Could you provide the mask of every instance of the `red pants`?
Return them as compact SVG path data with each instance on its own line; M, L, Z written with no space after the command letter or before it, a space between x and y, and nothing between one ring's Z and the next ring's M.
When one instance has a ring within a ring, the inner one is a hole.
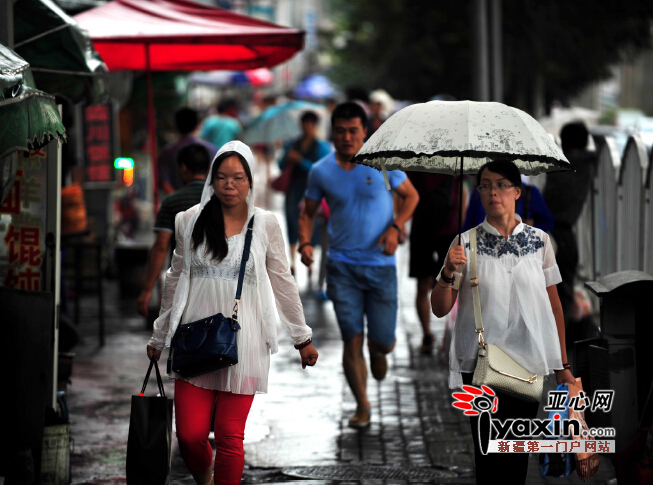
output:
M255 395L243 395L200 388L180 379L175 379L175 400L176 432L182 456L189 470L194 473L211 468L212 450L209 439L211 411L215 402L216 408L214 430L216 449L214 472L215 484L240 484L244 466L244 451L243 446L245 423Z

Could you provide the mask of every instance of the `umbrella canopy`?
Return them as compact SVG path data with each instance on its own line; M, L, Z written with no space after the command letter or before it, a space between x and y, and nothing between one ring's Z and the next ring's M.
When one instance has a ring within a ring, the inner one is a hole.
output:
M75 18L83 28L89 31L93 43L110 70L147 70L148 102L148 122L150 134L150 151L154 181L154 205L158 206L158 185L157 181L155 119L151 75L152 71L240 70L274 66L290 58L304 46L304 32L217 8L183 0L114 0L96 8L79 14Z
M78 101L84 98L93 100L93 78L107 72L106 66L91 44L88 34L80 28L75 21L50 0L23 0L14 4L15 44L15 51L29 62L38 86L50 93L62 94L74 101Z
M294 96L299 98L316 99L325 99L330 97L334 97L337 93L336 87L325 76L317 74L308 76L298 83L294 91Z
M53 97L35 88L29 68L29 64L12 50L0 44L0 118L3 126L0 130L0 204L4 199L13 185L16 169L16 157L14 153L18 151L26 151L41 148L55 138L65 140L65 130Z
M433 101L406 107L393 115L375 132L352 160L382 170L384 166L389 170L398 169L450 174L469 173L476 173L481 166L491 160L505 158L512 160L524 175L535 175L545 172L572 169L571 165L560 149L539 123L528 114L516 108L493 102L453 101Z
M193 72L188 78L189 83L213 86L227 86L231 85L242 86L252 86L257 87L269 84L274 81L274 74L268 68L260 68L244 71L232 71L228 70L210 71L207 72L203 71Z
M248 85L258 87L270 84L274 81L274 74L268 68L259 68L236 73L232 79L233 84Z
M508 159L514 162L522 174L535 175L539 173L572 169L571 165L554 141L537 121L523 111L500 103L464 101L433 101L406 107L393 115L374 133L351 161L374 167L383 171L388 191L390 187L386 171L396 169L460 175L459 232L462 225L462 174L476 173L486 162L498 159Z
M260 115L251 121L244 130L243 137L243 141L250 144L259 143L271 144L277 141L283 141L297 137L301 134L300 122L299 121L302 113L306 111L314 111L321 119L325 118L321 114L326 111L324 106L317 104L301 101L293 101L282 104L269 107Z
M10 49L0 44L0 116L2 120L3 128L0 132L0 158L14 151L26 151L41 148L55 138L65 140L66 134L53 96L38 90L34 86L28 63Z
M182 0L115 0L75 16L81 27L89 31L95 47L111 70L146 70L163 71L214 70L218 69L243 70L274 66L288 59L304 47L304 32L217 8Z

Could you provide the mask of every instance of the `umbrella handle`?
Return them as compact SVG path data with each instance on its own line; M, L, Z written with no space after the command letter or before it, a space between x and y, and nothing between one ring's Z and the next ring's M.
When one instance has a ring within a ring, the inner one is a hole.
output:
M383 158L381 161L381 166L385 184L387 190L391 192L391 188L386 168L385 161Z
M459 218L458 245L462 245L461 235L462 227L462 210L463 188L463 167L464 157L461 156L460 170L459 183Z

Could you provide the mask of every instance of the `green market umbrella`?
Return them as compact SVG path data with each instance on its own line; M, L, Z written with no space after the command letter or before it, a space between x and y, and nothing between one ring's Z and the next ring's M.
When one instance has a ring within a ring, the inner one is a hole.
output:
M0 44L0 86L2 90L0 97L0 117L2 124L0 131L0 158L14 151L26 151L41 148L55 138L65 140L66 133L53 96L35 88L29 69L29 64L14 52Z
M34 150L44 146L54 139L65 141L66 133L53 96L36 89L27 62L10 49L0 43L0 173L2 184L1 202L11 187L15 173L11 154L18 151Z
M104 84L93 81L108 71L102 59L93 46L88 33L81 29L76 20L69 16L51 0L21 0L14 4L15 45L13 50L30 64L37 86L49 93L62 95L75 102L85 100L90 101L102 97Z

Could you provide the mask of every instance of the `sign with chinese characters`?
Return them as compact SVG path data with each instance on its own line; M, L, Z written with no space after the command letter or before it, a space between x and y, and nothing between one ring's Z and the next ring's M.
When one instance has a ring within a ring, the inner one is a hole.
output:
M98 104L85 107L84 112L84 139L85 161L85 180L88 182L110 182L114 181L112 125L112 110L110 104Z
M0 206L0 286L37 291L43 291L43 265L45 256L46 211L47 207L46 192L47 171L46 160L46 147L39 150L31 151L26 158L21 152L18 156L16 179L9 194Z

